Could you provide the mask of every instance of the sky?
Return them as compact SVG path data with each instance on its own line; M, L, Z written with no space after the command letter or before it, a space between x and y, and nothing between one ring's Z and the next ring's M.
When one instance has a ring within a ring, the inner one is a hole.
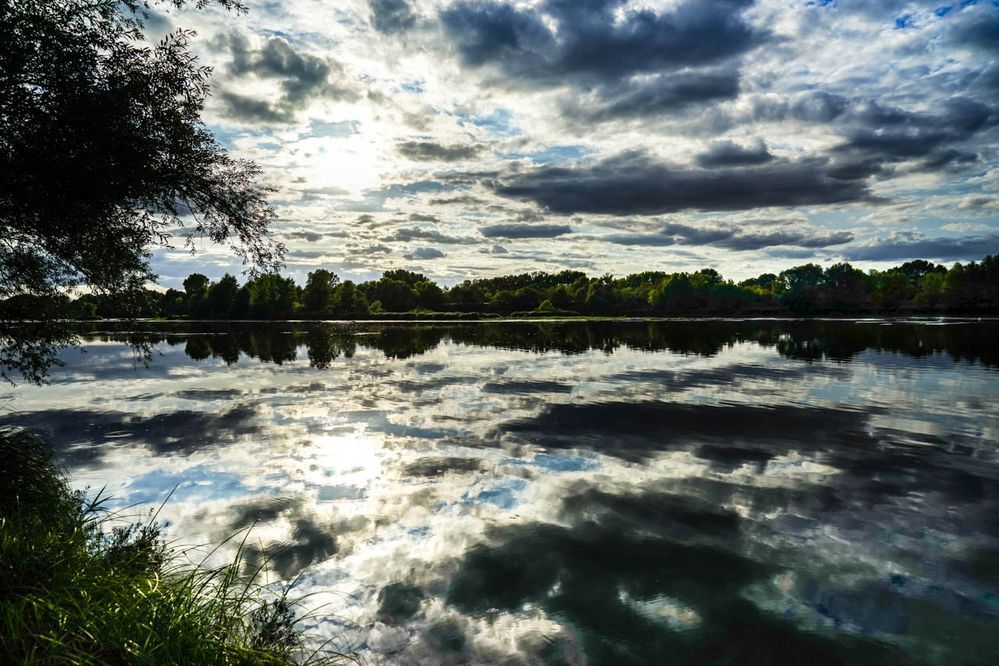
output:
M999 251L999 0L917 2L893 0L551 0L533 1L431 0L247 1L249 13L237 16L219 9L153 10L147 26L150 39L176 28L196 29L191 48L215 72L203 119L232 154L258 162L274 192L275 234L288 248L285 271L300 280L320 266L351 280L373 279L392 267L416 270L446 285L472 278L531 271L579 270L592 274L713 269L738 280L808 262L883 268L918 257L952 264ZM194 270L215 277L244 269L226 250L206 243L195 257L181 250L157 252L152 266L165 286L176 286Z

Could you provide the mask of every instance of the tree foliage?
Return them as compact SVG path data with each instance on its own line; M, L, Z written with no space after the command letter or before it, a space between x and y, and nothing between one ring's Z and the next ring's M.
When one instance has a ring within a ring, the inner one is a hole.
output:
M617 278L607 275L591 278L575 271L553 274L540 272L466 281L445 289L420 274L389 270L379 279L358 284L342 280L326 268L311 272L303 289L292 279L272 272L254 277L241 286L231 274L211 283L203 274L193 274L184 281L185 292L173 289L163 293L146 290L131 308L148 317L184 317L218 319L359 318L396 313L438 313L496 315L682 316L693 315L878 315L902 313L947 314L999 313L999 257L988 256L979 262L956 264L949 269L929 262L910 262L889 270L865 272L843 262L825 268L811 263L776 274L768 273L736 283L708 268L691 273L652 271ZM54 308L73 318L118 317L125 308L112 296L86 295L74 301L64 297L54 300L34 299L38 307Z
M139 314L144 304L126 296L153 278L148 261L152 248L180 245L194 251L198 238L224 244L253 268L277 269L284 250L267 232L274 215L266 200L271 189L260 183L260 169L254 163L229 156L199 118L209 91L209 68L200 65L189 50L190 31L176 30L154 45L145 41L143 31L149 3L138 0L9 0L0 11L0 170L4 175L0 189L0 300L23 294L52 297L70 287L85 285L99 294L114 294L119 307L135 305ZM5 323L2 344L9 350L13 344L11 323L35 314L11 309L9 301L0 318ZM215 0L216 4L238 13L246 9L237 0ZM167 0L166 4L181 8L185 0ZM196 0L197 8L209 4L208 0Z
M276 267L282 249L266 232L274 214L267 204L268 189L257 182L261 171L253 163L229 157L200 119L208 88L209 69L199 65L187 46L192 33L178 29L153 46L143 40L143 4L132 0L17 0L6 3L0 19L0 169L5 175L0 196L0 294L41 293L57 287L84 283L100 291L118 292L149 280L148 250L173 243L169 230L181 228L183 242L192 249L198 237L229 245L236 254L257 266ZM224 0L220 4L239 11L239 4Z

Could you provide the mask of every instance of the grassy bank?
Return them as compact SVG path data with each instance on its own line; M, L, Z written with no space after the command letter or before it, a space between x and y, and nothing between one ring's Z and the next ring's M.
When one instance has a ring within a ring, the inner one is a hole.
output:
M166 547L154 520L114 527L100 500L90 500L70 491L64 479L53 466L46 444L30 434L14 430L0 430L0 587L0 663L119 664L241 664L346 663L346 657L308 649L289 600L257 584L238 557L227 566L209 569L190 565Z

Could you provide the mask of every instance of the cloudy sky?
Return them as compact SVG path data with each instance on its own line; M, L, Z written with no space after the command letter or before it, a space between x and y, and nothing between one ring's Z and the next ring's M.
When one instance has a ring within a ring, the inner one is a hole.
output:
M919 2L896 0L532 0L519 2L467 0L247 0L251 13L237 17L215 9L153 14L150 35L178 27L197 29L193 48L216 73L205 119L224 146L261 164L276 188L277 234L288 246L287 271L299 278L320 265L354 280L375 277L388 268L409 267L450 285L463 279L526 271L576 269L593 274L716 267L728 277L741 278L802 263L848 261L868 269L916 258L953 262L999 251L999 1ZM195 269L214 275L241 269L225 252L206 246L197 258L181 252L158 254L153 267L170 287Z

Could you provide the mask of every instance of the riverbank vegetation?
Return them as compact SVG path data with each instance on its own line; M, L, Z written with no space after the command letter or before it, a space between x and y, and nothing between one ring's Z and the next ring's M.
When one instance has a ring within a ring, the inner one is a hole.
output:
M704 269L693 273L652 271L616 278L608 275L592 278L579 271L539 272L464 281L451 287L442 287L421 274L405 270L386 271L380 279L356 284L322 268L309 273L306 285L297 285L293 278L274 273L264 273L242 283L229 274L213 282L203 274L192 274L183 282L184 290L139 290L126 298L85 294L73 300L63 296L58 304L49 299L37 307L58 310L67 318L159 317L174 318L219 319L360 318L407 313L413 318L433 318L444 314L458 316L590 315L595 316L748 315L798 314L999 313L999 257L988 256L981 260L947 267L922 260L911 261L884 271L862 271L845 262L827 267L808 264L738 282L724 279L715 269ZM30 304L21 303L21 309L30 309Z
M53 465L45 444L33 435L7 428L0 431L0 454L5 462L0 469L0 653L5 663L145 664L251 664L344 663L345 657L308 649L288 598L255 582L258 570L248 571L240 557L220 568L191 566L165 545L158 524L152 520L123 525L107 510L103 501L72 492Z

